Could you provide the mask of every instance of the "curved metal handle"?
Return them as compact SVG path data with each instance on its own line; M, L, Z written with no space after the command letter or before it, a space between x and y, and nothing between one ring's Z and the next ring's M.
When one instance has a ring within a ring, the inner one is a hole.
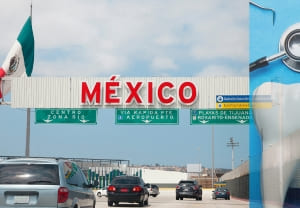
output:
M257 69L268 65L269 63L269 62L266 56L265 56L261 58L251 63L250 63L249 67L249 71L251 72Z

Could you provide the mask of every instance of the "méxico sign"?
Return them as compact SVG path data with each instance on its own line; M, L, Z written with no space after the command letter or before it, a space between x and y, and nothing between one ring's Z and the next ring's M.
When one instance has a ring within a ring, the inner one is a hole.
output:
M249 110L245 109L238 109L230 110L232 109L220 110L199 110L191 109L190 112L190 124L249 124L250 114Z
M40 124L41 123L47 124L60 123L67 124L65 123L78 124L96 124L97 122L97 110L95 109L37 109L35 110L36 114L36 123Z
M197 100L198 94L198 89L197 85L193 81L187 80L182 82L177 85L172 81L168 80L161 81L155 88L154 85L154 81L150 80L146 81L139 80L122 82L118 80L119 76L112 76L109 81L104 82L98 81L93 84L90 88L87 82L81 82L81 101L82 105L102 105L100 104L109 105L123 105L121 104L129 105L133 103L140 105L153 105L155 100L159 103L163 105L169 105L173 104L177 100L181 103L188 106L193 104ZM125 96L122 96L117 90L123 88L129 93ZM143 88L146 95L146 99L143 99L141 92Z
M178 116L178 109L116 109L115 112L116 110L115 116L116 114L115 123L118 124L178 124L179 117Z
M193 109L216 109L216 97L221 91L227 94L244 95L249 93L248 77L122 77L113 75L110 77L42 77L16 78L12 81L11 104L11 108L49 108L47 109L58 108L92 109L99 108L125 108L178 109L186 108Z

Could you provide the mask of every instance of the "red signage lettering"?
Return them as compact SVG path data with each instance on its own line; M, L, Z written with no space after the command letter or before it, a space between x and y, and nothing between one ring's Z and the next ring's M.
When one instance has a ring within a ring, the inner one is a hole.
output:
M143 84L142 82L137 82L136 86L134 87L131 82L126 82L127 86L130 91L130 93L126 101L126 105L127 104L133 103L132 102L134 98L138 104L141 104L142 102L142 100L139 94L138 93L139 90Z
M191 81L187 81L181 82L177 87L173 82L169 81L164 81L159 83L155 86L156 83L152 81L126 81L123 83L122 81L118 80L119 76L111 76L110 80L103 83L99 82L95 82L94 86L89 88L90 85L87 84L87 82L82 82L81 87L81 103L91 105L119 105L128 106L134 103L138 105L148 106L156 104L154 103L159 103L163 105L171 105L175 102L179 102L184 105L190 105L194 104L197 100L198 94L198 90L196 85ZM121 90L122 87L126 87L127 90ZM154 96L154 92L156 95L156 101ZM102 99L104 100L104 103L101 103Z
M97 81L93 89L92 93L90 93L88 86L86 82L82 82L82 86L81 99L81 103L88 103L93 104L91 103L100 104L100 91L101 83Z

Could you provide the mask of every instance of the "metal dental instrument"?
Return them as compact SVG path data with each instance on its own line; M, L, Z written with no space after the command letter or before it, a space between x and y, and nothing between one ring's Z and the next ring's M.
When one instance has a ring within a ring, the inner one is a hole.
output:
M266 66L272 61L282 58L283 63L288 67L293 70L297 72L300 72L300 23L298 23L293 25L286 30L281 37L279 44L279 53L273 55L268 57L263 57L251 63L250 62L249 68L250 72L262 67Z
M249 3L255 6L264 10L268 10L272 12L273 16L273 26L275 23L276 18L276 14L275 10L274 10L271 8L264 7L254 2L250 1Z

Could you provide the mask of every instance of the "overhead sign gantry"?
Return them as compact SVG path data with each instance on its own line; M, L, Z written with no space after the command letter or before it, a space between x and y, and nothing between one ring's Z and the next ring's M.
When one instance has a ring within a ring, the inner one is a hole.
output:
M243 116L238 118L231 116L232 112L226 110L238 110L233 113L247 115L249 107L249 99L248 94L249 90L248 81L248 77L175 77L122 77L114 75L108 78L102 77L22 77L12 79L11 108L36 108L36 123L96 123L97 108L114 108L116 112L115 124L178 124L179 120L178 109L186 108L191 110L191 124L217 124L221 123L234 124L248 124L249 121L247 116ZM66 113L73 109L73 115ZM219 116L206 116L212 113Z
M249 91L248 81L248 77L146 77L126 77L112 76L108 78L99 77L44 77L16 78L12 81L11 104L11 108L74 108L78 109L105 108L148 108L155 109L164 108L179 109L183 108L190 109L216 109L216 95L248 95Z

